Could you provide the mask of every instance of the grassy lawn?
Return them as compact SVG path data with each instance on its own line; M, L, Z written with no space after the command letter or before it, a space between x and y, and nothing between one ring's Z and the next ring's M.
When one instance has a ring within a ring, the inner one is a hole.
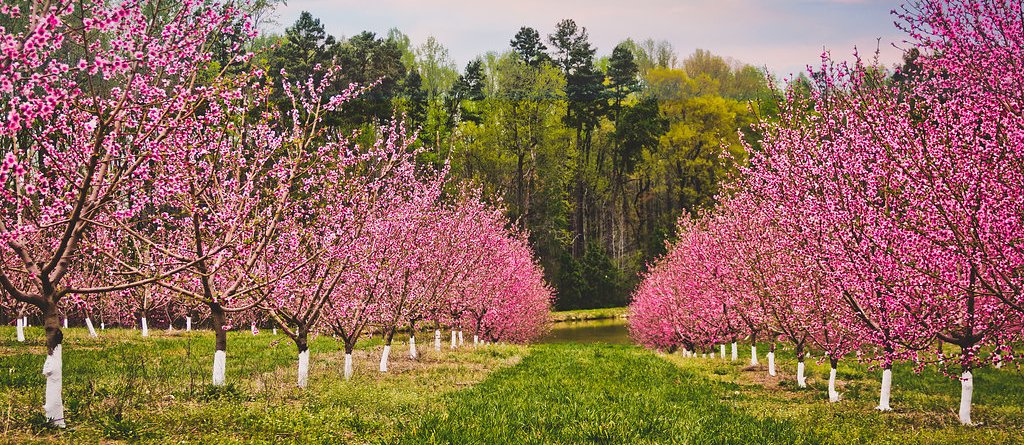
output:
M795 381L796 361L791 349L777 352L777 377L767 376L767 360L764 354L769 345L758 346L760 366L749 367L749 346L741 346L740 360L733 364L719 359L685 358L678 355L662 355L665 359L685 371L736 389L722 400L735 408L762 418L773 418L794 425L802 437L813 437L821 443L922 444L995 444L1024 443L1024 373L1017 369L982 369L975 372L972 420L980 425L969 427L959 425L956 412L959 406L960 382L928 369L917 375L909 365L897 365L893 370L892 412L882 413L873 409L878 403L881 372L852 361L840 362L837 372L837 387L843 398L839 403L828 404L827 391L829 364L807 360L808 388L798 388Z
M266 331L255 337L246 332L232 333L228 340L227 386L221 389L210 386L214 336L208 331L170 334L155 329L147 340L140 337L139 331L107 329L98 340L89 338L85 329L65 329L64 368L64 399L69 428L61 432L47 429L41 413L44 383L41 371L45 350L41 328L29 327L27 344L16 343L13 327L0 328L0 443L109 443L138 441L164 443L353 443L390 442L417 418L443 408L441 396L479 382L494 370L517 363L528 351L519 346L493 346L473 352L469 347L453 352L446 347L437 355L426 335L421 335L420 361L408 360L408 348L397 344L391 355L390 373L382 375L376 371L380 351L379 340L362 343L355 355L355 375L349 383L342 380L343 355L333 338L320 337L311 342L310 387L303 391L295 387L296 348L289 338Z
M789 421L753 415L732 407L727 398L738 385L708 380L697 370L686 370L634 346L560 344L535 346L531 354L517 366L500 370L480 385L448 396L445 410L430 417L412 430L400 443L488 444L511 443L791 443L810 442L808 434L799 432Z
M62 431L47 429L40 413L44 380L40 372L43 359L42 329L32 327L26 344L15 343L13 328L0 328L0 407L3 424L0 443L405 443L490 444L513 443L864 443L897 444L959 443L980 444L1024 443L1024 376L1018 369L982 370L975 373L975 427L961 427L955 418L960 383L932 371L917 375L904 366L894 369L893 413L876 413L879 372L855 363L842 363L839 370L840 404L826 403L827 365L808 361L809 389L796 389L793 376L795 362L790 351L779 351L779 377L769 378L764 366L749 368L745 347L739 363L652 353L634 346L563 343L527 347L501 346L435 353L425 334L420 361L409 360L406 346L396 345L389 374L378 374L379 340L363 342L356 354L356 376L348 383L341 378L343 356L332 338L314 339L309 389L295 389L295 347L288 338L269 334L231 333L228 348L228 387L209 386L214 341L209 331L189 334L152 331L154 338L141 339L138 331L106 330L100 339L90 339L82 328L67 330L65 354L65 402L70 428Z
M626 316L628 308L624 307L618 307L614 308L586 309L577 310L561 311L552 313L552 320L556 322L596 320L622 318Z

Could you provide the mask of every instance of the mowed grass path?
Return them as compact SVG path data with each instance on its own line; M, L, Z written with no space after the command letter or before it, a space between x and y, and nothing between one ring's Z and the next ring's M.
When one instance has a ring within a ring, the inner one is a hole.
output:
M398 442L411 444L594 443L691 443L695 444L736 443L812 443L818 441L807 433L800 433L789 421L756 417L731 407L727 398L739 386L705 378L634 346L566 344L562 345L537 345L519 365L497 371L478 386L449 395L445 411L429 416Z

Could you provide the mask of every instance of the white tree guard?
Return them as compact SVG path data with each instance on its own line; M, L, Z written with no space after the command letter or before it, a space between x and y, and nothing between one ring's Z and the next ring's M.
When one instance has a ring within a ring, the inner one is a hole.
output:
M16 333L18 342L25 342L26 339L24 330L25 326L24 324L24 320L20 318L16 320Z
M441 334L440 330L435 330L434 337L434 346L435 352L440 352L441 350Z
M797 381L798 387L804 388L807 387L806 379L805 374L805 362L798 362L797 371Z
M751 348L751 358L750 365L753 366L757 366L759 362L758 361L757 350L756 345L752 345Z
M410 358L414 360L418 358L418 352L414 336L410 335L409 341L409 345L410 349L409 350Z
M879 405L875 408L880 411L891 411L890 401L892 380L892 373L891 369L884 369L883 371L879 403Z
M738 359L738 346L736 342L732 342L731 345L731 361L737 361Z
M226 361L226 351L217 350L215 352L212 379L212 384L215 386L225 386Z
M192 318L190 317L186 317L186 332L188 332L192 331Z
M973 377L971 371L964 371L961 376L961 398L959 410L959 421L964 425L972 425L971 416L971 409L973 393Z
M309 350L301 351L298 356L298 366L297 383L298 387L303 388L307 386L308 382L309 360Z
M148 323L146 317L142 317L141 319L142 337L147 337L149 336Z
M90 318L86 317L85 322L90 336L93 337L98 337L98 335Z
M64 409L62 401L62 345L58 344L45 360L42 372L46 379L44 410L45 415L52 425L61 428L66 426L64 418Z
M837 371L835 367L830 368L830 372L828 388L829 400L831 403L835 403L840 400L840 396L836 389L836 379Z
M388 364L391 347L390 345L385 345L384 347L379 366L379 372L383 373L388 372Z
M775 358L775 352L767 352L768 368L768 374L773 377L777 375L776 369Z
M353 374L353 359L351 353L346 353L345 355L344 372L344 376L345 380L350 380Z

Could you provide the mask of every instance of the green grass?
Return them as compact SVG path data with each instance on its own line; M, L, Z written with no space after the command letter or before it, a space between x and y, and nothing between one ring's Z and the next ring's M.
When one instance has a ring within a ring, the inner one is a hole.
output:
M0 443L472 443L837 443L921 444L938 443L1002 444L1024 442L1024 374L1014 369L976 371L974 418L981 426L963 427L956 420L960 383L933 371L916 374L903 365L894 368L893 413L876 413L879 372L848 360L839 368L841 403L826 402L827 365L808 361L809 388L795 388L793 351L779 350L779 377L768 378L764 364L767 345L760 345L762 366L747 367L749 347L742 347L740 363L658 354L632 346L565 343L527 347L501 346L435 353L425 335L419 361L408 360L406 346L395 345L390 374L375 372L380 350L379 338L361 343L356 353L356 377L348 383L341 378L343 356L335 340L321 336L311 341L312 359L309 389L295 389L296 350L289 339L265 331L256 337L244 332L229 335L227 387L209 386L213 349L213 335L207 331L189 334L152 331L154 337L142 339L137 331L106 330L99 339L89 338L83 329L69 329L65 341L65 405L70 427L66 430L50 430L41 415L44 379L40 372L44 356L41 328L28 328L29 343L15 343L13 328L0 328Z
M404 425L443 406L442 395L477 383L495 369L517 363L528 349L517 346L491 346L474 352L469 348L435 354L431 344L420 345L421 360L408 360L407 348L396 343L388 375L377 373L380 338L361 343L355 354L355 376L349 383L342 379L343 354L334 340L323 336L311 341L310 385L305 391L295 387L296 348L289 338L265 331L255 338L248 333L234 332L229 335L226 388L209 386L213 355L213 335L208 331L172 334L151 330L153 337L142 339L138 331L104 330L99 339L90 339L84 329L65 329L64 364L64 402L70 428L60 431L47 428L41 412L45 380L41 373L45 350L41 328L28 328L29 343L16 343L13 328L0 329L0 443L126 443L139 441L161 443L366 443L376 440L387 441L401 433Z
M624 307L617 307L613 308L585 309L554 312L551 319L555 322L594 320L621 318L626 316L628 308Z
M685 370L634 346L564 344L535 346L530 355L517 366L498 371L481 384L448 396L445 410L427 418L399 442L408 444L589 443L799 443L812 441L810 435L799 433L788 421L756 416L734 408L730 400L737 385L723 383L703 377L696 370Z
M960 393L960 382L928 368L917 375L909 365L894 366L891 404L894 412L882 413L873 409L878 403L881 372L851 360L841 361L837 371L838 390L843 397L839 403L828 403L827 392L829 366L828 361L806 360L808 388L798 388L795 381L796 361L792 349L778 350L777 355L777 377L768 377L766 353L769 345L759 344L760 365L749 367L749 345L740 346L740 360L734 364L719 359L683 358L677 354L662 356L683 371L697 374L737 388L731 403L737 408L762 418L778 419L793 424L801 435L814 438L822 443L923 444L945 443L986 444L1024 443L1024 373L1017 369L983 369L975 371L972 419L978 426L961 426L957 417Z

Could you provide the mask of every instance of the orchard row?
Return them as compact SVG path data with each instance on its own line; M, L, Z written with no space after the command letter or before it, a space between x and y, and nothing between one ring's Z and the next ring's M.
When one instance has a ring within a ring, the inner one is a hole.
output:
M448 182L446 168L423 168L400 117L357 134L343 134L325 123L347 103L374 86L351 85L340 95L325 94L336 81L337 67L315 66L309 79L291 79L286 72L264 73L245 48L256 33L241 4L185 0L178 2L33 1L24 10L10 3L0 7L0 87L0 149L3 157L0 172L1 312L6 319L40 319L45 329L47 349L45 414L57 427L65 424L62 397L62 326L68 318L95 331L94 321L147 328L150 320L190 326L193 318L208 319L216 336L212 384L224 385L228 329L257 322L272 323L295 342L298 354L298 385L306 385L309 362L308 337L315 332L334 336L344 343L348 377L354 343L369 329L380 331L386 340L380 370L386 372L390 343L398 330L430 327L469 331L481 341L527 342L544 333L552 296L523 233L510 230L500 208L486 203L475 190ZM287 107L270 102L271 95L287 97Z
M918 369L933 366L962 381L959 421L971 424L972 370L1018 361L1024 326L1024 117L1024 29L1020 2L920 0L912 2L895 14L919 56L890 80L863 63L833 63L826 54L808 89L790 88L779 120L761 127L762 140L736 185L721 197L719 208L696 219L679 220L679 238L643 279L631 307L631 334L641 343L657 349L712 352L738 340L748 337L756 364L756 341L770 341L768 373L775 374L774 349L779 340L793 345L798 359L797 384L804 386L803 361L810 349L823 353L831 363L829 400L839 401L834 382L837 361L854 358L875 364L883 370L879 410L889 410L893 362L910 362Z

